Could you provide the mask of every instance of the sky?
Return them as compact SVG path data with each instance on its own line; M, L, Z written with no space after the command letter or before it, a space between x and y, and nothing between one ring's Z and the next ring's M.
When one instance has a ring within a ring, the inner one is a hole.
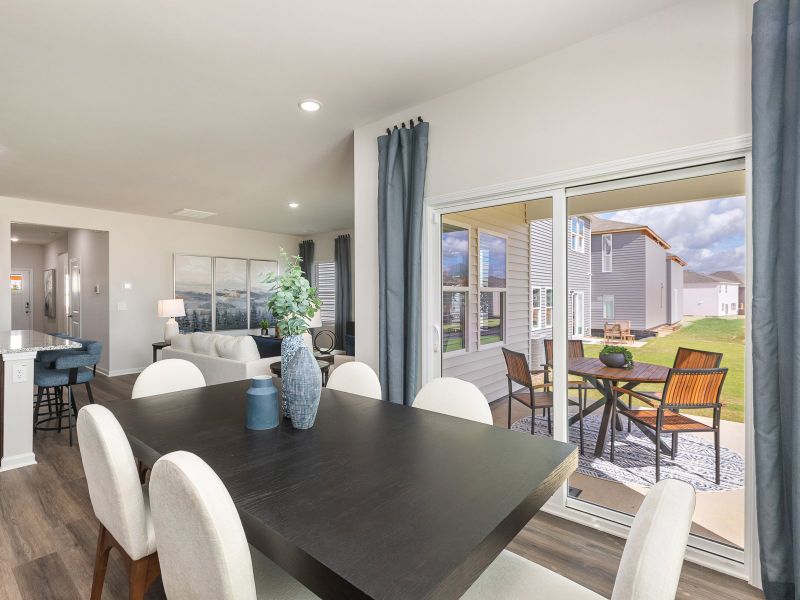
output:
M745 197L719 199L623 210L597 214L602 218L646 225L670 244L670 252L684 259L688 264L685 269L705 273L727 270L744 273L745 263Z

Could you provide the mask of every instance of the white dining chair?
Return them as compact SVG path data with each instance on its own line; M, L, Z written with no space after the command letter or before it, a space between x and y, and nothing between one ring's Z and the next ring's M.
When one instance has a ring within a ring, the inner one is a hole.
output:
M93 510L100 523L100 527L91 594L92 600L98 600L101 596L110 552L114 547L121 553L128 570L130 590L130 598L143 598L146 590L159 574L159 566L147 492L141 484L134 457L127 438L118 421L108 409L98 404L83 406L78 414L77 428L81 457Z
M326 387L329 389L337 390L376 399L382 399L382 393L380 381L374 371L366 364L362 362L351 361L340 364L336 368L330 375Z
M150 482L150 496L163 583L167 597L171 600L251 600L258 598L303 599L317 597L258 551L249 546L236 508L225 486L210 466L197 456L186 451L176 451L163 456L153 467Z
M675 480L662 480L651 488L633 521L623 553L610 600L674 600L678 586L695 505L695 491L689 484ZM529 598L547 598L553 600L600 600L602 596L560 575L505 549L476 581L462 598L469 600L503 600Z
M441 377L433 380L427 384L418 392L412 405L414 407L484 423L489 425L493 424L492 414L487 401L482 392L472 383L452 377Z
M141 372L135 381L132 392L132 398L137 398L196 388L206 386L205 378L199 368L191 362L181 359L164 359L150 365Z

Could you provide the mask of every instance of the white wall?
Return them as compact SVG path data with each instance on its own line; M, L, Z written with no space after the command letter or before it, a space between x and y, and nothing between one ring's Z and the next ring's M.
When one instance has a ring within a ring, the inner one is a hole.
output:
M43 274L44 254L42 245L18 243L12 243L11 248L11 267L20 269L27 268L32 270L31 292L32 328L41 331L44 321L44 285Z
M687 316L720 316L720 299L719 286L715 285L708 286L685 286L683 292L683 302L684 314Z
M355 295L357 358L378 368L377 137L393 124L420 115L431 124L426 189L427 197L525 178L750 133L750 44L752 0L690 0L455 92L408 109L354 131L355 246L356 274Z
M0 197L0 272L8 272L10 268L10 225L11 221L107 231L109 247L109 282L108 291L110 334L110 369L113 374L141 369L152 361L152 342L162 339L164 320L155 316L158 299L173 297L172 255L176 252L237 257L278 258L280 247L296 251L300 237L107 211L54 204L4 197ZM0 286L0 330L10 329L10 289ZM123 290L123 282L132 282L133 290ZM127 310L119 311L118 302L126 302Z
M43 323L42 331L49 333L54 333L67 328L59 326L59 316L63 322L66 322L66 317L65 286L63 278L63 273L59 272L58 258L60 254L68 253L68 238L66 232L62 237L55 239L44 246L44 269L56 269L57 316L52 319L45 317Z

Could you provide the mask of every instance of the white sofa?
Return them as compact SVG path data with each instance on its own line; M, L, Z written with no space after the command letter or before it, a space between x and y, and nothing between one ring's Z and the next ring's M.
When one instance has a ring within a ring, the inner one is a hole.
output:
M249 335L235 336L211 333L180 334L172 338L170 347L163 348L162 359L174 358L186 360L193 363L201 370L208 385L248 379L254 376L271 374L270 365L275 362L280 362L280 356L261 358L256 343Z

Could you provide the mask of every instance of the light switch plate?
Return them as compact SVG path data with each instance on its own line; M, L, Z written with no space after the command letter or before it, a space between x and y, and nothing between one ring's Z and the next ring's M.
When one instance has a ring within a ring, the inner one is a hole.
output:
M127 303L125 302L118 302L117 305L117 310L120 311L126 311L127 309Z

